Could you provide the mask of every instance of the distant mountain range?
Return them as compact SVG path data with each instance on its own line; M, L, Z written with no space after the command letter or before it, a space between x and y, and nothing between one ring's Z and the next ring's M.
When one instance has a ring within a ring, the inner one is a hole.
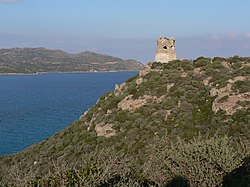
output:
M12 48L10 49L0 49L0 73L28 73L51 72L60 72L83 71L124 71L139 70L143 69L144 65L139 62L135 60L123 60L123 59L111 56L87 51L75 54L70 54L60 50L41 48Z

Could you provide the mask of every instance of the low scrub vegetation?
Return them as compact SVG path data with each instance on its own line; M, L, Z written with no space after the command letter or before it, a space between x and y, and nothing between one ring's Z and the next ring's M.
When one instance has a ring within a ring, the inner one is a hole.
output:
M176 60L166 64L158 63L149 63L147 67L136 76L117 86L114 92L106 93L77 121L64 130L45 140L17 154L0 157L0 178L6 185L27 186L173 186L236 186L237 183L243 186L249 182L249 161L250 122L249 89L250 59L236 56L227 59L218 57L212 58L200 57L193 61L183 60ZM98 133L97 129L105 129L105 125L109 127L107 132ZM103 134L110 132L114 133L107 138Z
M233 178L227 179L231 172L241 166L246 158L250 156L249 142L242 141L234 142L232 138L225 136L221 137L216 135L211 137L198 136L190 141L186 141L179 139L175 143L170 140L168 134L161 137L156 136L150 145L146 146L148 154L144 159L133 157L127 154L122 154L113 147L106 148L101 150L97 149L88 154L84 155L80 164L73 167L69 167L65 164L54 163L49 173L44 176L35 175L31 173L26 174L21 180L17 170L12 172L12 182L8 182L7 185L18 184L18 186L32 186L36 187L41 186L55 187L64 186L155 186L174 186L179 183L179 186L222 186L223 182L225 183L225 179L230 180L236 180ZM242 182L243 185L249 182L249 173L246 172L241 174L246 176Z

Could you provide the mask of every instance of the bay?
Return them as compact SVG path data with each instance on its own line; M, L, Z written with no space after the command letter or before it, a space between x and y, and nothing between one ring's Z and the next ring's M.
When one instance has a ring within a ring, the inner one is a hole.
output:
M137 74L139 72L98 72L96 73L50 73L34 75L0 75L0 155L15 153L24 149L33 144L43 140L58 132L79 118L81 114L94 104L101 95L114 89L115 84L119 84L125 81L129 78Z

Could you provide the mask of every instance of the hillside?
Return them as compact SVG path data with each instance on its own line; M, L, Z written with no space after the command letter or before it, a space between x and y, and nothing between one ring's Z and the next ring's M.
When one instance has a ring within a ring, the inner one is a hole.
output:
M177 60L164 64L155 62L148 64L144 70L140 71L138 75L117 86L113 92L107 93L100 97L96 104L83 114L78 121L70 125L66 129L43 141L30 147L22 152L12 155L0 157L0 178L4 183L13 182L18 185L45 186L171 186L229 186L236 186L233 184L245 184L250 183L250 174L247 170L250 154L250 58L234 56L230 58L208 58L200 57L193 61L183 60ZM242 172L239 178L238 172Z
M76 54L70 54L63 51L59 50L40 48L14 48L10 49L0 49L0 73L26 73L49 72L60 72L83 71L122 71L139 70L143 69L143 65L135 60L123 60L123 59L106 55L89 52L88 51Z

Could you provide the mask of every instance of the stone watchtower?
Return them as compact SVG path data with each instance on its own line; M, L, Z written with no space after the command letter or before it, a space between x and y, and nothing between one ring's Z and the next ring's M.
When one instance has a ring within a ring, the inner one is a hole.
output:
M168 63L169 61L177 59L176 58L175 41L174 37L172 37L169 39L165 37L161 36L157 41L157 47L155 59L156 62Z

